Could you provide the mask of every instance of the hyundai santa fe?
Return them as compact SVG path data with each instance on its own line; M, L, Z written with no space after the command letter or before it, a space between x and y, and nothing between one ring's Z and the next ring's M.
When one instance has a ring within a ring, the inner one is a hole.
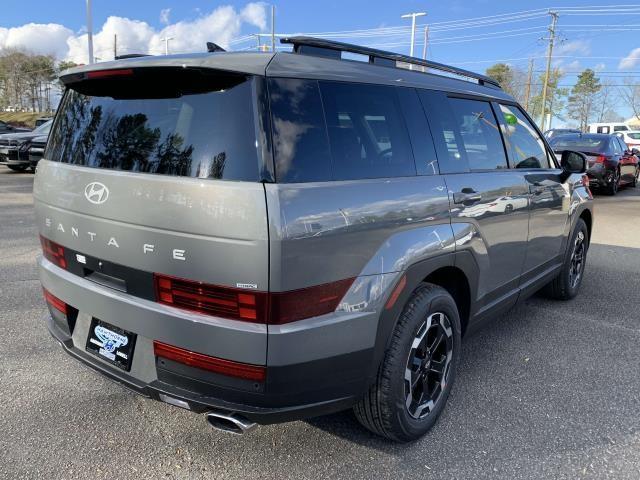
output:
M315 416L351 408L365 428L395 441L417 440L436 422L455 381L463 337L541 288L557 300L574 298L582 283L593 220L584 154L566 150L559 164L539 130L520 106L491 79L465 70L382 51L306 37L284 39L294 50L272 54L224 52L128 59L73 68L60 77L66 87L34 183L35 208L43 252L38 269L49 311L47 328L69 355L142 395L205 415L212 427L240 434L257 426ZM342 57L358 53L364 62Z

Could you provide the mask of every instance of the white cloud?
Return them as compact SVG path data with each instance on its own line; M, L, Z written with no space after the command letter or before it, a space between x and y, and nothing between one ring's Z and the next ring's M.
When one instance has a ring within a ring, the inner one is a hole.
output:
M164 25L168 25L170 20L169 21L170 16L171 8L166 8L161 10L160 15L160 22Z
M244 21L252 25L257 27L261 30L265 30L267 26L266 12L266 8L265 4L261 3L250 3L245 6L241 12L241 16Z
M107 18L100 31L93 34L94 56L102 60L113 59L114 35L117 35L117 50L119 54L130 53L146 53L150 41L154 34L153 28L145 22L120 17L112 16ZM77 63L87 63L88 59L87 42L87 33L82 35L70 37L67 42L69 47L67 58Z
M630 52L628 56L624 57L619 63L618 68L622 70L626 70L634 68L637 66L640 66L640 48L635 48Z
M606 64L604 63L599 63L594 66L594 71L599 72L597 71L602 71L606 70Z
M0 28L0 49L4 48L11 49L25 49L33 53L40 54L51 54L58 58L62 57L66 54L67 48L67 39L73 35L73 31L59 24L40 24L30 23L18 27L8 28Z
M195 19L169 23L170 9L163 9L160 14L160 21L167 24L159 30L142 21L116 16L109 16L100 29L94 29L94 56L104 60L113 58L114 35L117 35L118 54L139 53L164 54L164 37L173 37L169 44L170 53L205 52L207 41L212 41L224 47L228 47L230 41L239 36L244 26L256 27L262 31L266 29L267 24L266 3L249 3L239 11L231 6L221 6L204 15L198 15ZM87 33L76 33L60 24L28 24L15 28L0 28L0 48L15 48L28 50L35 53L52 54L59 59L71 60L77 63L88 63Z

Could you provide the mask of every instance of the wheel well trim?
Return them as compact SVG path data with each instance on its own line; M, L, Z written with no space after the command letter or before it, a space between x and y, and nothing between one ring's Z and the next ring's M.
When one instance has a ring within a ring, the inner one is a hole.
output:
M449 252L411 264L405 271L399 272L398 277L388 295L390 297L396 286L404 276L406 285L399 294L392 308L383 310L379 316L369 378L370 382L374 380L392 337L392 333L408 300L416 288L428 277L439 270L446 268L454 268L460 271L467 280L469 291L469 319L471 319L476 308L475 301L479 271L477 264L471 253L467 251ZM386 299L384 305L388 304Z

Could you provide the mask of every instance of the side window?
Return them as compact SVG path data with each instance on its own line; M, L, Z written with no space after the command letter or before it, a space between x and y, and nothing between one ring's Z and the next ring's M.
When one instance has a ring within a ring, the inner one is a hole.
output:
M622 150L622 152L625 152L629 150L629 149L626 143L622 138L618 137L618 139L617 139Z
M614 153L617 154L622 154L624 150L621 147L617 138L613 137L615 138L611 138L611 141Z
M489 102L454 98L449 100L452 112L453 124L446 126L443 132L448 151L453 158L466 157L470 170L481 170L504 169L508 167L503 145L496 120Z
M614 126L614 132L625 131L629 130L628 129L626 126L622 125L618 126Z
M323 181L331 180L331 160L319 90L317 81L292 79L272 79L268 82L272 120L273 142L276 175L277 181L285 183Z
M398 95L395 87L328 82L320 82L326 122L333 163L332 162L333 180L410 176L417 175L409 137L400 106Z
M597 133L604 133L608 134L609 132L609 127L607 126L599 126L601 127L597 127Z
M500 108L503 118L503 129L505 144L509 153L510 162L514 168L550 168L550 164L547 155L547 151L544 142L533 126L519 108L514 106L500 104Z

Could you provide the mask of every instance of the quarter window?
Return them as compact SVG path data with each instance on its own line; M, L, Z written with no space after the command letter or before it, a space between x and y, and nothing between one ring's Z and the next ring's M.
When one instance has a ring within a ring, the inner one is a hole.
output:
M331 179L331 161L325 126L319 89L316 81L292 79L269 79L270 104L272 116L273 143L276 177L279 182L291 183L300 182L326 181Z
M550 164L544 142L533 126L518 107L500 104L500 109L503 119L503 135L511 163L514 168L550 168Z

